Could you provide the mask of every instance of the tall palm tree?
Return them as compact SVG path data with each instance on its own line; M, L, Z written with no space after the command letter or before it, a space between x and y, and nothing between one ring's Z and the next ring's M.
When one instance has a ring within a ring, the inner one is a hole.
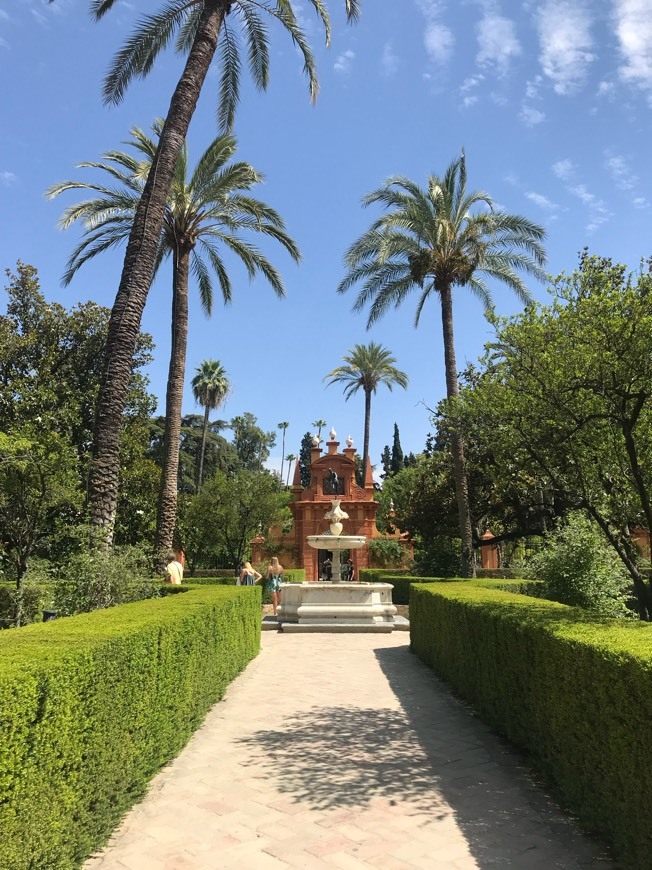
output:
M291 471L292 463L297 459L296 454L290 453L284 458L287 460L288 464L287 472L286 487L289 486L289 479Z
M336 368L323 378L329 380L329 384L340 383L344 385L344 395L346 401L360 389L364 392L365 402L364 435L362 466L363 480L366 473L369 447L371 404L371 395L375 394L379 385L384 384L391 390L395 384L407 389L408 375L394 366L396 360L389 350L378 344L372 342L368 345L355 345L354 349L342 358L345 364Z
M289 426L289 422L282 422L277 425L278 430L282 430L282 459L280 475L281 483L283 479L283 467L285 455L285 449L286 431Z
M321 418L315 421L311 424L318 429L317 436L320 443L321 441L321 432L323 427L327 425L326 421Z
M240 65L237 30L241 30L248 49L249 66L258 89L266 89L269 77L269 36L260 13L266 13L286 30L301 52L312 98L316 98L318 87L314 59L304 33L298 21L293 0L278 0L273 5L253 0L166 0L158 12L142 16L137 27L115 58L104 84L104 102L119 104L132 80L149 74L160 52L176 37L176 50L188 57L172 96L166 120L131 228L120 282L110 319L103 374L97 406L95 437L89 480L89 515L98 546L111 546L118 491L119 442L135 344L158 255L160 235L170 191L188 128L219 41L221 68L219 119L223 130L231 129L239 94ZM308 0L324 26L327 44L330 38L330 24L324 0ZM119 0L90 0L91 15L100 20ZM359 17L359 0L345 0L346 15L351 22Z
M246 194L263 178L246 162L230 162L237 148L233 136L225 134L215 139L200 158L189 178L187 145L181 150L169 195L155 263L155 273L166 258L173 258L172 346L167 384L163 466L157 516L156 551L170 550L176 519L179 450L188 322L188 286L191 273L198 285L202 307L210 315L213 303L213 272L217 277L224 303L228 304L232 297L231 283L220 250L227 248L242 261L251 279L259 272L265 277L279 297L284 297L283 283L277 271L252 243L241 237L240 231L261 233L277 240L297 262L300 256L295 243L285 232L283 221L277 213L263 202ZM92 190L98 196L67 208L59 222L63 228L81 220L86 235L70 256L63 283L68 283L85 262L129 237L141 194L156 154L156 142L137 128L131 128L132 144L137 156L118 151L108 152L100 163L84 163L79 166L101 169L122 186L104 186L90 182L68 181L54 186L47 192L52 198L69 189ZM163 131L163 121L155 120L153 128L156 137Z
M542 270L546 257L542 243L546 230L521 216L496 211L490 197L484 192L467 193L465 157L463 153L447 167L444 177L430 176L426 190L404 177L391 178L383 186L364 197L363 205L381 204L387 210L349 249L346 255L347 274L338 289L341 294L360 281L361 285L353 308L360 311L369 305L368 328L392 308L400 305L413 289L418 291L415 327L428 298L438 296L441 307L447 394L453 400L459 393L453 334L452 290L454 286L466 287L479 297L487 309L491 307L491 297L482 275L501 281L511 288L524 303L532 298L516 270L540 279L545 277ZM452 451L462 550L462 570L464 577L473 575L473 541L463 443L459 427L453 425Z
M199 366L191 383L196 402L204 407L204 415L197 482L197 491L201 488L203 480L203 470L210 411L215 410L221 406L230 391L230 384L225 370L218 360L205 360Z

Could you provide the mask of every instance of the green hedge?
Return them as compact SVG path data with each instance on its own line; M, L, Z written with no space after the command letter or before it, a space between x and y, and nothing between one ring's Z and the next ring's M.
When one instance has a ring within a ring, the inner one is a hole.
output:
M142 796L152 775L179 752L230 682L259 651L261 619L260 590L195 587L181 593L0 633L0 867L21 870L48 868L71 870L105 842L122 815Z
M624 866L640 869L651 866L652 832L649 822L652 812L652 743L649 738L652 715L652 626L633 620L596 620L585 612L559 604L486 588L488 582L414 585L410 605L411 642L413 651L477 709L483 719L530 753L534 761L558 790L562 800L578 815L586 827L608 838Z

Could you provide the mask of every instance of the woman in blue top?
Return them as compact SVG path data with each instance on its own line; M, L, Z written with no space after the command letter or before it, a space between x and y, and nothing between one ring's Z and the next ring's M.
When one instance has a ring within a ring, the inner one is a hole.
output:
M249 561L245 561L245 562L240 575L240 579L241 585L253 586L263 577L259 572L255 570Z
M284 570L277 557L273 557L267 571L267 586L272 599L273 611L275 616L277 613L277 608L281 600L281 594L280 585L284 578Z

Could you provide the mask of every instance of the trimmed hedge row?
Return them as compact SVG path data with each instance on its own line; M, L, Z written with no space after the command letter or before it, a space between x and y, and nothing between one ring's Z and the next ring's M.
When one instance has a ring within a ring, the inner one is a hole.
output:
M193 588L181 593L0 633L0 867L21 870L40 868L73 869L105 842L124 812L140 798L153 774L181 750L213 704L223 695L227 685L259 651L261 619L260 590L218 587Z
M633 620L596 620L585 612L556 603L486 588L488 581L413 586L410 607L411 643L413 651L477 709L484 720L530 753L534 762L557 788L562 798L589 829L599 832L610 841L624 866L640 869L651 865L652 831L648 822L652 814L652 745L648 737L652 718L652 626Z

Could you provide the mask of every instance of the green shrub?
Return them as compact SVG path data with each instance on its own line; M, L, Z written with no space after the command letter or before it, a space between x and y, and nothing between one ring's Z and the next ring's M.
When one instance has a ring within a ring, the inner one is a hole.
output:
M158 596L160 587L160 578L151 577L149 557L144 549L136 547L113 548L110 552L82 552L71 556L56 569L54 584L54 607L63 615L71 615Z
M37 621L41 621L43 609L50 609L52 605L53 591L52 586L42 586L29 583L23 587L22 621L24 625ZM14 625L16 616L16 583L4 583L0 584L0 629L10 628Z
M422 542L415 556L416 565L414 573L422 576L437 577L456 577L460 575L461 559L461 543L459 539L442 536L437 536L432 541Z
M631 584L626 570L613 549L607 545L602 534L583 514L576 512L570 514L564 524L547 539L546 546L537 552L529 562L531 575L542 581L541 596L551 600L591 610L605 616L622 616L631 614L626 605Z
M400 568L404 561L406 556L406 550L398 540L386 537L378 537L369 540L367 546L373 561L378 567L385 568Z
M73 870L92 852L102 846L125 811L141 797L152 775L181 749L229 683L259 651L261 613L259 590L193 587L182 593L0 633L0 867L15 870Z
M412 586L410 606L411 643L413 651L477 709L483 719L529 753L535 763L560 792L564 802L576 812L587 828L602 833L613 845L624 867L648 868L652 851L652 831L648 823L652 809L652 745L648 739L652 710L652 626L633 620L601 620L580 609L487 588L491 581Z

